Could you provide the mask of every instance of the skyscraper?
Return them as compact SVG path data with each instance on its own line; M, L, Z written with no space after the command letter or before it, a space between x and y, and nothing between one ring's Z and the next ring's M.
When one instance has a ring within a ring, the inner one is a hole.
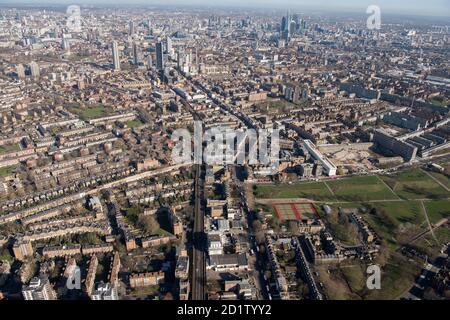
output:
M291 28L292 18L289 10L288 9L287 14L282 20L281 31L281 37L287 42L285 43L289 42L291 34Z
M63 39L62 42L62 49L66 51L70 51L70 43L68 39Z
M166 49L167 53L171 58L172 54L172 39L169 37L167 37L166 40Z
M156 45L156 64L157 70L161 71L164 70L164 57L163 44L162 42L158 42Z
M31 73L31 76L34 78L39 78L40 76L40 71L39 66L36 62L32 61L29 65Z
M112 44L112 48L113 62L114 70L120 70L120 60L118 46L117 41L113 41Z
M288 24L286 16L283 16L282 19L280 30L283 33L286 29L287 24Z
M134 42L133 45L133 61L135 65L138 65L140 63L140 59L139 48L136 42Z
M17 66L16 64L16 72L19 79L24 79L25 77L25 70L23 65L22 64L18 64Z
M135 25L133 21L130 21L129 24L129 33L130 35L134 35L135 31Z

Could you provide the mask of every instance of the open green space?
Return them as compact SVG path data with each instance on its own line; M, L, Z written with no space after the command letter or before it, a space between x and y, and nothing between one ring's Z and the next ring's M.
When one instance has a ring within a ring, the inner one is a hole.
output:
M19 144L7 144L5 145L0 145L0 154L5 154L20 151L20 147Z
M406 242L424 230L428 227L422 207L419 201L388 201L386 202L379 202L363 203L359 202L353 203L336 204L331 206L337 211L338 208L354 208L363 209L359 213L375 232L391 249L395 249L401 244ZM338 231L344 226L344 221L337 221L335 229ZM347 225L348 232L344 235L343 239L347 239L351 232ZM341 235L346 230L341 230ZM330 220L327 216L326 220Z
M328 185L339 200L350 201L384 200L397 199L397 198L386 185L375 176L362 176L360 177L353 177L346 179L330 181L326 181Z
M7 176L11 174L16 170L17 166L13 165L14 166L8 166L0 168L0 177L2 177Z
M333 196L328 189L324 183L320 182L314 182L312 183L308 182L306 183L287 184L271 185L260 185L256 186L255 190L255 194L256 198L307 198L320 201L321 200L329 200L333 199Z
M434 224L445 218L449 218L450 216L450 200L442 200L438 201L430 201L424 202L425 207L427 211L427 213L431 223Z
M450 242L450 228L447 224L433 230L434 235L438 242L438 244L430 232L425 236L414 243L413 247L426 254L432 259L438 256L444 244Z
M432 99L431 100L430 102L436 105L445 106L443 107L450 105L450 100L446 100L445 98L441 97L437 97Z
M132 128L140 126L143 124L139 119L133 119L135 120L130 120L126 122L127 127Z
M381 290L368 290L365 299L372 300L391 300L398 299L402 295L411 287L415 280L421 269L421 266L411 262L404 256L395 253L391 253L387 260L386 265L382 268L381 279Z
M153 285L149 286L136 288L133 288L130 293L132 296L139 297L154 296L158 296L159 294L159 285Z
M403 202L377 203L370 203L373 210L363 216L376 233L392 248L396 248L402 243L407 242L410 238L419 233L427 228L426 220L421 205L418 201L401 201Z
M302 182L293 184L259 185L254 188L256 198L306 198L318 201L337 201L360 202L376 200L395 200L400 198L409 200L420 199L446 199L450 197L450 193L420 169L414 169L389 176L359 176L334 180L328 180L325 182ZM436 178L444 184L450 184L450 180L445 176L441 174L436 174ZM328 186L332 192L326 187Z
M109 110L104 106L99 104L99 105L90 106L86 108L85 107L70 105L72 106L67 106L68 110L73 113L77 114L82 120L87 121L94 119L103 117L108 115L109 114Z
M450 188L450 178L444 174L442 173L430 171L429 174L431 174L437 180L448 188Z
M414 169L389 176L383 176L381 177L392 189L400 197L406 199L421 199L425 198L432 199L440 199L450 197L450 193L447 191L424 172L419 169Z
M82 111L82 117L87 120L89 120L102 117L106 115L107 113L104 106L97 106L95 107L88 108Z
M342 263L336 267L330 267L330 274L325 273L319 269L320 279L324 284L327 295L332 299L392 300L397 299L411 287L415 280L421 269L419 265L409 262L407 258L395 252L389 252L386 256L386 261L381 266L381 288L376 290L369 290L366 285L367 277L367 265L365 263L353 260L349 260Z
M255 198L306 198L318 201L356 201L385 200L398 199L389 189L386 185L375 176L366 176L364 177L354 177L338 180L322 182L308 182L292 184L266 185L260 185L255 188ZM328 185L335 195L333 195L327 187Z

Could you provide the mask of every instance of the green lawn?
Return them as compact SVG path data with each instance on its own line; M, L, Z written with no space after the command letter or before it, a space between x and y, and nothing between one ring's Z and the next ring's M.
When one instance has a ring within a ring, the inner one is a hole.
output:
M416 235L427 229L428 227L420 201L409 201L382 202L362 203L358 202L352 203L338 204L332 205L332 207L351 208L373 208L377 210L375 214L368 212L361 215L381 238L385 240L390 249L396 249L402 243L406 242ZM442 219L450 216L450 200L423 201L431 223L436 223ZM437 229L440 231L443 227Z
M159 293L159 285L152 285L150 286L135 288L131 290L131 294L132 296L141 297L156 295L160 294Z
M431 103L442 106L445 106L443 107L450 105L450 100L440 99L431 99Z
M433 199L438 200L450 197L450 193L420 169L414 169L391 176L364 176L347 178L336 180L329 180L325 182L335 194L332 194L324 182L309 182L292 184L266 185L260 185L256 187L255 192L256 198L307 198L318 201L338 201L361 202L375 200L391 200L400 198L409 200L420 199ZM440 178L443 183L449 183L448 178L442 175ZM394 192L394 193L387 187L389 186Z
M16 170L17 166L13 165L14 166L8 166L0 168L0 177L2 177L7 176L11 174Z
M372 300L392 300L397 299L412 286L421 269L418 265L409 261L406 257L392 253L388 259L387 264L382 268L381 279L381 290L368 290L365 299Z
M439 242L438 245L433 237L429 232L425 237L414 243L414 247L418 248L421 251L425 253L432 259L439 255L443 244L450 242L450 227L444 225L434 230L434 234Z
M334 193L334 196L327 187L324 182L309 182L293 184L267 185L260 185L256 187L255 194L255 198L306 198L318 201L343 201L358 202L373 200L381 200L398 199L389 189L386 185L375 176L365 176L363 177L354 177L338 180L334 180L326 181L326 183Z
M134 119L136 120L130 120L126 122L127 127L132 128L140 126L143 124L139 119Z
M20 148L19 144L8 144L6 145L1 145L0 148L0 154L4 154L9 153L20 151Z
M391 176L383 176L381 177L394 191L397 194L402 198L407 199L420 199L424 198L433 199L440 199L450 197L450 193L437 183L424 172L419 169L415 169L407 171Z
M367 276L366 271L367 267L361 263L356 263L352 265L345 265L340 270L352 292L361 292L365 290L366 286L366 282Z
M85 120L89 120L99 118L105 116L106 116L107 112L106 113L105 107L101 106L98 106L94 107L88 108L84 110L83 109L82 116Z
M432 172L430 171L429 173L440 182L448 188L450 188L450 178L445 175L441 173L436 172Z
M372 204L372 206L380 210L385 210L392 218L396 220L397 225L404 223L410 223L420 225L425 222L425 217L423 213L422 207L418 201L405 201L401 202L392 202L380 203Z
M367 208L366 213L360 213L363 218L373 229L380 238L385 241L389 248L395 249L403 242L407 241L424 230L427 226L423 210L419 201L397 201L393 202L378 202L364 203L358 202L332 205L332 207L351 208ZM369 209L376 209L376 211L372 211Z
M433 224L438 222L442 219L444 218L448 218L450 215L450 200L442 200L440 201L430 201L424 202L430 221Z
M406 242L415 235L421 232L427 227L425 217L420 202L416 201L400 201L398 202L372 203L369 205L376 210L376 214L372 214L368 213L363 215L364 218L374 230L386 243L391 249L396 249L401 242Z
M88 121L94 119L103 117L108 115L108 111L106 107L102 105L98 105L92 106L85 108L79 106L75 106L71 105L72 106L67 106L68 110L73 113L77 114L82 120Z
M321 182L314 182L312 183L301 183L289 185L290 184L270 185L257 185L255 192L255 196L258 198L309 198L315 200L330 200L334 199L333 195L330 192L325 185Z
M368 277L367 268L371 263L367 264L361 261L349 260L345 261L335 268L327 265L326 269L331 270L329 275L322 266L316 268L319 274L320 281L324 283L326 292L330 299L335 300L393 300L397 299L411 287L418 274L420 274L421 266L411 262L405 257L397 253L388 253L385 264L381 266L381 289L368 290L366 282Z
M364 176L362 177L353 177L346 179L330 181L327 182L328 186L332 189L337 198L344 201L360 201L377 200L398 199L376 176Z

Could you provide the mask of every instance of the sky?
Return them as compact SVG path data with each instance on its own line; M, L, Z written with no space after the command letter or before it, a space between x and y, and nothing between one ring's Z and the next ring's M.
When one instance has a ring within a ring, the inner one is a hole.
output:
M173 5L216 6L250 7L288 9L305 11L312 10L320 10L346 12L358 12L365 13L366 9L369 5L378 5L382 13L393 14L418 15L448 17L450 20L450 0L219 0L120 0L0 0L0 4L6 4L10 5L19 4L33 4L37 5L56 4L61 4L65 5L72 4L120 4Z

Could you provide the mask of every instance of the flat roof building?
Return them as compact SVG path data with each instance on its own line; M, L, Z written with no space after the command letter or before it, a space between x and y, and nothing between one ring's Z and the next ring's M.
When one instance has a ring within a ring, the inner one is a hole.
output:
M331 176L335 176L337 171L337 167L325 156L318 150L313 142L309 140L304 140L304 144L306 148L314 159L320 162L321 166L322 164L323 171L326 175Z

